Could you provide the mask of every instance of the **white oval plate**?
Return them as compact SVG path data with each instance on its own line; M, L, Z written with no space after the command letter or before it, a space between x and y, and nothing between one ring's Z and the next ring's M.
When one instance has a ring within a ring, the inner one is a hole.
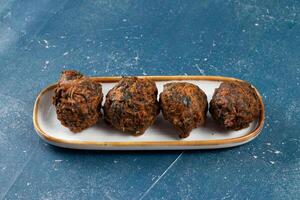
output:
M261 102L262 110L259 118L251 123L249 127L238 131L226 131L219 127L212 119L208 113L207 121L205 127L201 127L193 130L188 138L183 139L179 139L178 135L178 131L173 128L168 122L163 119L161 113L158 117L157 120L153 126L149 127L143 135L136 137L111 128L102 120L96 125L79 133L73 133L63 126L61 124L57 118L54 106L52 104L52 98L56 84L54 84L44 89L38 96L35 103L33 115L33 120L34 126L39 136L52 145L68 148L78 149L101 150L167 150L200 149L212 149L232 147L244 144L252 140L259 135L263 127L265 114L263 102L261 97L257 90L256 90ZM224 81L243 81L238 79L214 76L148 76L148 78L153 79L156 83L159 93L163 90L163 85L168 82L179 81L189 82L198 85L207 95L208 101L210 101L214 92L215 88L219 87L220 83ZM104 96L116 83L122 77L94 77L94 79L102 83L102 87Z

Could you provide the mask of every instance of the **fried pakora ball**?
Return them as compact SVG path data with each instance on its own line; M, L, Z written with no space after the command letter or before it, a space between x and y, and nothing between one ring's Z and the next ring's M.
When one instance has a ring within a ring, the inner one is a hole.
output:
M97 123L97 122L101 117L101 104L103 97L102 91L102 87L100 83L96 82L89 78L84 76L76 71L71 70L67 71L63 71L60 79L55 89L55 93L53 99L53 104L56 108L57 117L61 122L62 125L69 128L73 132L79 132Z
M153 124L156 118L159 113L159 105L157 99L158 91L154 81L145 78L129 77L123 77L108 93L106 96L106 100L104 106L104 118L111 126L124 132L129 132L135 135L140 135L144 133L147 128Z
M180 130L180 138L187 138L192 130L193 129L205 124L206 119L206 115L208 108L207 96L199 87L193 84L184 82L176 82L174 83L168 83L164 85L163 91L160 95L160 107L161 107L164 119L170 122L176 129Z
M254 88L250 84L243 82L233 81L235 82L225 82L221 83L220 87L216 89L212 98L210 102L210 108L209 110L213 118L223 127L230 130L239 130L248 127L253 120L259 116L261 108L259 98Z

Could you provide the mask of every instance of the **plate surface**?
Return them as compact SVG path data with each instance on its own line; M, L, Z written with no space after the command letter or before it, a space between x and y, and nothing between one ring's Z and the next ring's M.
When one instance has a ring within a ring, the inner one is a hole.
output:
M55 108L52 104L52 97L54 93L55 84L44 89L38 96L34 106L33 119L34 126L39 136L49 143L61 147L79 149L102 150L167 150L190 149L213 149L237 146L248 142L258 136L263 127L264 121L264 106L260 95L257 90L262 106L262 110L259 118L251 123L249 127L238 131L226 131L219 127L212 119L208 113L207 121L205 127L201 127L193 130L188 138L183 139L179 139L178 135L178 131L173 128L168 122L163 119L161 113L158 117L154 125L149 128L143 135L136 137L111 128L107 125L102 120L96 125L79 133L73 133L61 125L56 116ZM206 94L209 102L211 100L214 90L224 81L240 80L226 77L210 76L148 76L148 78L155 80L159 93L163 90L163 85L168 82L183 81L192 83L198 85ZM94 77L94 79L102 83L102 87L104 96L116 83L121 77Z

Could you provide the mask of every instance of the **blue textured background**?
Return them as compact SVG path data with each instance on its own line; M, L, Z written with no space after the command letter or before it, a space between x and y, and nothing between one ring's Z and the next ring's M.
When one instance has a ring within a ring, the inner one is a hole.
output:
M299 88L300 78L300 2L289 0L284 1L274 0L263 1L247 0L237 0L225 1L219 0L187 1L171 0L166 1L126 0L113 1L109 0L95 1L49 0L30 1L0 0L0 199L177 199L299 199L300 193L300 92ZM262 134L251 143L236 148L207 151L137 152L97 152L60 149L46 144L35 133L31 119L34 100L41 89L56 81L61 70L69 68L75 69L92 76L135 75L216 75L237 77L248 81L255 85L263 95L266 107L266 122Z

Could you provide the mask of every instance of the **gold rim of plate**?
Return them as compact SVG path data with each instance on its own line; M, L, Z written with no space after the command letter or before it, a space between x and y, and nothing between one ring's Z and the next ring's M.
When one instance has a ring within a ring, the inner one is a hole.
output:
M177 146L213 146L231 144L236 144L245 143L250 140L255 138L259 134L263 128L265 117L265 110L263 101L261 96L256 88L252 86L256 91L261 105L261 111L258 122L254 130L243 136L238 137L234 138L213 140L206 140L184 141L178 139L178 141L151 141L119 142L105 142L89 141L67 140L54 137L50 136L44 131L41 128L38 121L38 112L40 104L41 98L46 92L55 88L57 84L52 84L47 87L40 92L35 102L33 113L33 123L36 130L42 138L52 143L75 145L85 145L89 146L91 145L101 147L109 146L112 147L144 147ZM214 81L234 81L247 82L242 80L234 78L229 77L215 76L137 76L143 78L148 78L155 81L174 81L191 80ZM93 80L103 83L110 83L119 81L123 77L92 77Z

